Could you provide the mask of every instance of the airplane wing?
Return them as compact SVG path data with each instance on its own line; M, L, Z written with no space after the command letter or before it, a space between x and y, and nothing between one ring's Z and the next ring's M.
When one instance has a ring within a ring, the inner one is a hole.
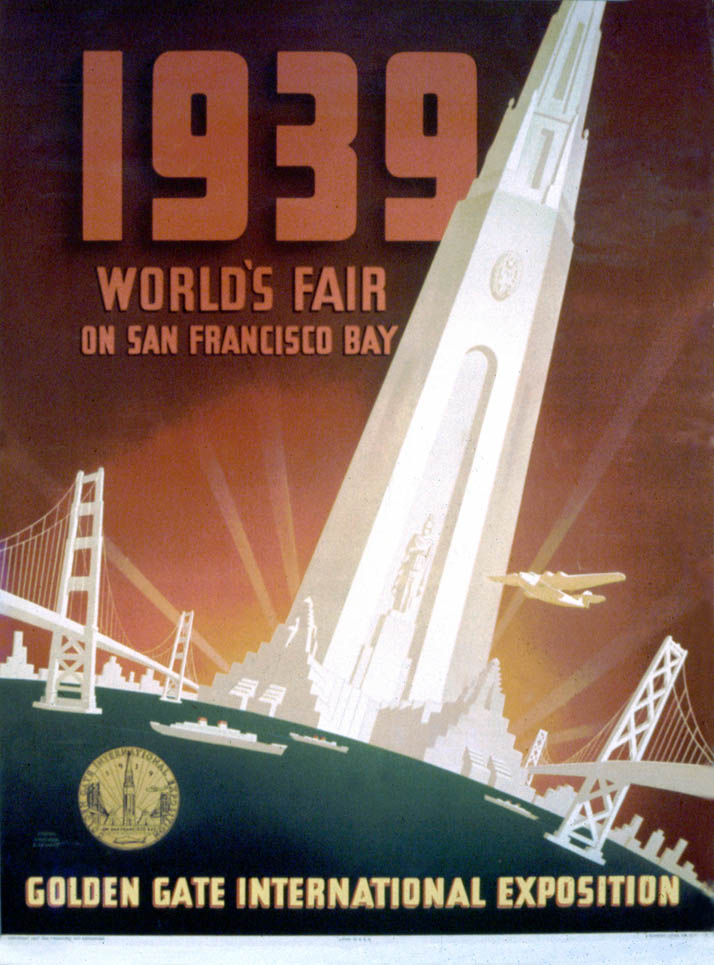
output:
M539 584L536 588L524 590L527 595L545 602L565 607L572 607L586 609L593 604L605 601L605 597L586 591L581 594L569 594L545 584Z
M522 574L516 573L510 573L505 575L491 576L488 577L490 580L496 582L511 586L522 587L522 581L520 578Z
M526 596L548 603L560 606L587 609L590 605L605 601L605 596L592 593L588 588L581 593L575 592L581 587L569 585L563 588L558 585L563 577L574 582L580 580L584 581L583 588L599 583L612 582L625 578L624 574L615 573L591 574L570 577L562 572L555 574L548 572L541 574L523 571L504 575L488 577L493 581L521 588Z
M554 574L548 571L541 576L542 582L555 589L563 590L568 593L606 584L623 581L627 578L624 573L616 572L576 574L571 575L560 571Z
M488 576L491 581L502 583L511 586L515 586L524 589L538 585L541 580L541 575L530 572L515 572L504 575Z
M546 583L541 582L535 586L523 589L527 596L548 603L561 606L572 606L581 607L584 605L575 598Z

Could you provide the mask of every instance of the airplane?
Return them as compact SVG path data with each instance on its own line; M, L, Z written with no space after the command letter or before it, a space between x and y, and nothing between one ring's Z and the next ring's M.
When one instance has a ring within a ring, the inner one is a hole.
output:
M626 580L625 574L618 572L596 573L570 575L561 571L554 573L546 570L543 574L531 572L522 572L510 573L504 576L492 576L488 578L493 581L521 588L528 597L561 606L583 608L587 609L593 604L602 602L606 599L604 595L594 594L588 587Z

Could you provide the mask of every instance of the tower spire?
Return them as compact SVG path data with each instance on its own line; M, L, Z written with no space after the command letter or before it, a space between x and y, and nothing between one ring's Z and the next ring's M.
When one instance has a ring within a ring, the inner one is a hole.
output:
M122 791L122 802L123 826L133 826L135 818L135 796L136 792L133 772L131 766L131 749L128 749Z
M509 105L477 178L473 183L467 196L472 197L492 191L495 186L517 193L546 192L557 180L557 168L568 166L568 158L562 153L566 143L582 133L599 43L599 28L606 0L571 0L563 3L551 20L518 100ZM526 144L532 149L525 152Z
M306 597L313 599L317 644L309 659L310 693L285 677L284 715L358 738L369 740L380 709L421 704L426 716L458 697L477 680L487 664L502 589L487 578L507 566L571 256L573 217L586 149L583 124L598 45L603 1L564 3L549 27L518 104L508 110L479 177L451 217L287 621L294 625ZM281 627L250 669L274 683L283 671L285 628ZM410 753L402 727L383 743Z

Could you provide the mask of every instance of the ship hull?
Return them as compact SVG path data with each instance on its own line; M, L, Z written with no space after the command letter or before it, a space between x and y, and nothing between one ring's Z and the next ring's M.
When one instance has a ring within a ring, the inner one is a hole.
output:
M220 728L185 727L176 724L166 725L151 721L152 729L165 736L222 746L226 746L243 750L279 756L283 754L286 749L287 745L274 743L266 743L227 732L222 733Z
M102 714L53 714L32 707L44 687L41 682L0 680L1 785L0 818L2 929L7 934L378 934L708 930L714 927L714 904L699 890L681 880L677 905L605 904L559 906L553 896L540 907L499 905L499 889L534 876L541 882L622 875L659 882L664 868L607 840L604 869L545 840L544 833L556 831L561 818L530 804L535 820L488 801L494 788L410 758L342 737L349 754L322 754L305 744L288 742L296 724L232 709L221 710L229 726L258 732L266 741L289 744L289 752L278 759L264 754L234 754L211 742L175 739L150 727L151 720L168 726L175 721L176 707L148 695L97 688ZM129 851L112 848L93 837L82 820L78 790L87 766L114 748L138 746L161 759L175 777L180 801L172 829L150 846ZM65 904L31 906L30 878L47 894L66 894ZM223 896L212 905L190 882L212 881ZM122 886L138 893L138 905L120 907ZM372 890L371 882L390 882L384 904ZM91 897L99 881L99 904L79 906L86 889ZM216 707L192 702L190 714L215 714ZM329 902L330 888L349 891L348 900ZM444 900L425 907L424 898L443 887ZM102 905L101 888L115 904Z
M331 741L325 738L315 738L297 733L291 731L289 736L294 741L342 753L347 753L348 749L345 745L339 745L336 741Z

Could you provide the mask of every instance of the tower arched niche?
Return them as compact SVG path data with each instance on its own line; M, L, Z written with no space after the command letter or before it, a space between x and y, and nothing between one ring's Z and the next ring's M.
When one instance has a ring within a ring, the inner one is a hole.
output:
M367 653L372 658L361 662L352 681L380 700L397 700L403 697L417 665L446 559L449 553L467 483L477 455L479 439L497 370L496 356L488 346L478 345L467 349L462 356L439 426L420 477L412 491L410 510L388 571L392 581L384 588L380 617L377 621ZM453 604L463 607L463 599ZM385 675L387 665L392 671Z

